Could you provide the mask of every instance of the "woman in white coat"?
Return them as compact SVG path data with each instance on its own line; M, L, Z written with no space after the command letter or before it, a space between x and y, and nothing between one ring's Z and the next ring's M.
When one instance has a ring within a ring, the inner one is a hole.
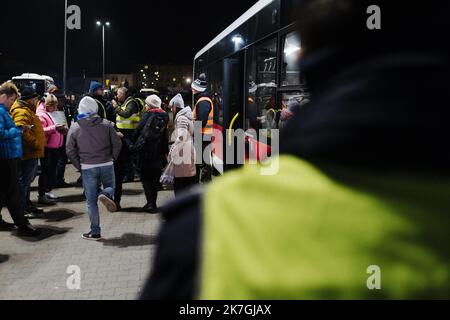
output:
M169 156L169 160L173 166L174 182L174 186L175 194L177 195L197 184L196 159L196 155L194 143L194 117L192 109L189 107L185 107L184 101L181 95L179 94L171 100L169 105L172 109L174 115L175 129L173 134L175 141L171 149Z

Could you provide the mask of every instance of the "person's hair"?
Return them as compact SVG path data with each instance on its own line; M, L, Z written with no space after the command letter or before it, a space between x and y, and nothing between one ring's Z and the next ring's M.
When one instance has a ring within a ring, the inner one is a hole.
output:
M118 94L120 92L124 94L125 95L129 94L128 93L128 89L124 87L122 87L118 89Z
M19 91L17 87L11 82L5 82L7 83L3 83L0 87L0 95L6 94L9 98L10 97L14 95L19 96Z

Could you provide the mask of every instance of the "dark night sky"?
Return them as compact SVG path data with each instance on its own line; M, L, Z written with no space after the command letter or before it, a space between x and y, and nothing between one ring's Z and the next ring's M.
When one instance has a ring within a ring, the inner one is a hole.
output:
M82 12L82 31L68 31L68 74L81 77L84 68L88 76L97 76L101 74L101 30L94 24L97 19L109 20L113 26L107 31L107 73L131 72L137 63L162 64L191 64L195 53L199 50L236 19L254 4L257 0L244 0L228 2L207 0L187 1L152 1L130 0L125 1L99 0L69 0L69 5L73 4L80 5ZM6 37L0 40L0 62L4 70L0 70L0 74L7 72L33 72L45 74L62 74L64 15L64 0L28 0L2 2L1 9L0 29Z

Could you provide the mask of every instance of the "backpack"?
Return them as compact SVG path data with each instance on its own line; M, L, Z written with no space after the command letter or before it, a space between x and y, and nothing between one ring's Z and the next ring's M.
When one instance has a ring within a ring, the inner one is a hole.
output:
M167 114L163 113L155 113L149 118L142 131L134 146L134 151L143 154L149 155L155 157L160 156L160 149L161 143L166 134L167 127L169 120Z

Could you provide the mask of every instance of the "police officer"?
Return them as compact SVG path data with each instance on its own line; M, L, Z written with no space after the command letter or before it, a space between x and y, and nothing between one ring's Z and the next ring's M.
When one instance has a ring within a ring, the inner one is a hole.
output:
M203 136L202 145L202 154L211 143L212 139L214 120L214 103L207 91L207 80L205 74L200 74L199 78L194 81L191 86L193 95L194 95L196 102L194 109L194 121L202 121L202 132ZM211 181L211 164L206 159L202 159L202 164L199 168L199 178L201 183L206 183Z

